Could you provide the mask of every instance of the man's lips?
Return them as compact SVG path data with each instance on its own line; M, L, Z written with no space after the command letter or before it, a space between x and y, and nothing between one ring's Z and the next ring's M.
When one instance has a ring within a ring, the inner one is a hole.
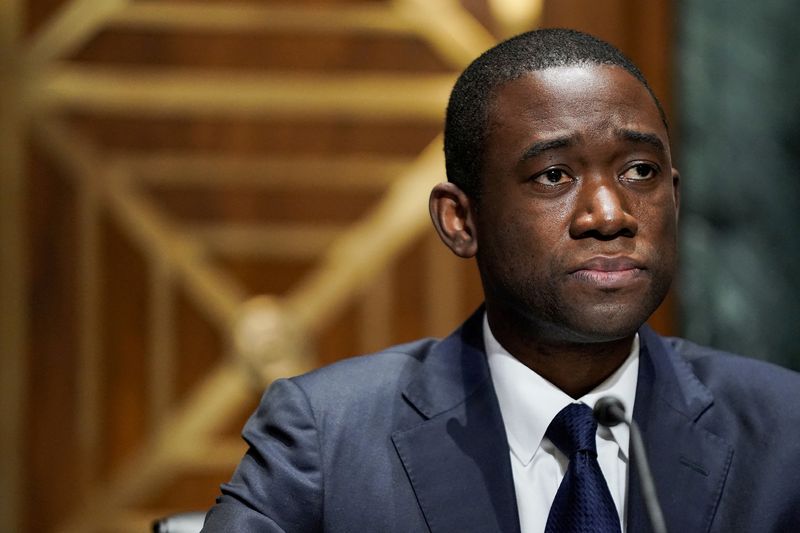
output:
M595 256L577 266L573 271L584 270L589 270L603 272L610 272L630 270L643 268L642 263L636 259L626 256Z
M580 264L570 274L581 282L589 284L598 288L609 289L622 288L635 282L642 277L644 268L641 262L626 256L609 257L603 256L596 256Z

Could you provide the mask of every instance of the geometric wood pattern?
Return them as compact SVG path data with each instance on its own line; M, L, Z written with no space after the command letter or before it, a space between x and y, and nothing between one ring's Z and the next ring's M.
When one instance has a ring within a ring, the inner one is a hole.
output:
M11 1L0 3L2 66L0 236L4 245L0 291L4 369L0 378L3 423L0 444L0 531L145 531L153 518L169 512L207 507L245 450L238 433L264 386L274 379L415 337L446 334L482 299L474 267L451 256L432 233L426 210L430 187L445 177L439 132L448 93L458 71L501 36L532 27L549 12L544 2L435 0L249 2L141 0Z

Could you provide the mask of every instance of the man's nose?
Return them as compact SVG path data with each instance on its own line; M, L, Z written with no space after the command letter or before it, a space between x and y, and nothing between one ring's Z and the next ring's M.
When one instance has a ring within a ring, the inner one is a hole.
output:
M622 187L617 181L600 179L590 180L583 184L578 196L570 228L570 233L573 238L579 238L592 237L606 240L621 236L632 237L638 232L638 220L631 214Z

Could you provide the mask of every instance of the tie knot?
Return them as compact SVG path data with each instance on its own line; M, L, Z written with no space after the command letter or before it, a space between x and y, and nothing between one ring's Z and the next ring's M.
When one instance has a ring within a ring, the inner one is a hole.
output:
M560 451L569 457L580 451L587 451L596 456L596 444L595 439L597 424L591 408L584 404L572 403L567 406L558 413L548 427L546 435Z

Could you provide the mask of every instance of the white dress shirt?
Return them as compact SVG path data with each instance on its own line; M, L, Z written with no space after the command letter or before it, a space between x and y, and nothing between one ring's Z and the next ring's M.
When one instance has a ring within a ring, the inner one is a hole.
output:
M522 533L539 533L544 531L550 508L568 465L568 459L544 435L552 420L565 406L576 401L515 358L500 345L491 332L487 319L484 314L483 329L485 347L493 383L497 396L509 443L511 464ZM599 464L607 482L619 515L623 532L626 531L625 515L627 495L627 479L629 451L629 428L622 423L610 429L599 427L596 438ZM577 400L593 408L596 401L606 395L617 396L625 406L628 417L633 411L639 364L639 341L637 333L629 357L610 377L589 393Z

